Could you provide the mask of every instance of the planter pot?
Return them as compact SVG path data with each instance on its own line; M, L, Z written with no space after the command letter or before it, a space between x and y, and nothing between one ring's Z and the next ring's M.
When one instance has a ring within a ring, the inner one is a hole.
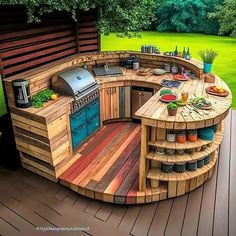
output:
M197 161L197 168L199 168L203 167L204 163L204 159L201 159Z
M167 108L168 112L168 115L171 116L175 116L177 113L178 108L173 109L169 108Z
M204 65L203 69L204 73L210 73L212 68L212 64L206 63L204 63Z
M174 171L174 164L170 163L161 163L161 171L165 173L170 173Z
M207 74L204 74L204 79L205 83L215 83L215 75L211 73Z
M180 131L176 136L176 141L179 143L186 143L186 133L184 131Z
M166 155L175 155L175 150L173 149L166 149Z
M180 164L175 164L174 168L175 172L180 173L182 173L186 171L186 163L178 163Z
M197 134L198 134L197 130L189 130L187 136L188 141L192 142L196 142L198 137Z
M184 155L185 154L185 150L183 149L179 149L177 150L176 151L176 155Z
M166 137L167 141L174 142L176 141L176 136L175 132L171 131L168 131L167 134L167 139Z
M197 161L193 162L188 162L186 166L186 169L189 171L195 171L197 168Z
M204 158L204 165L208 165L210 162L211 156L208 156Z

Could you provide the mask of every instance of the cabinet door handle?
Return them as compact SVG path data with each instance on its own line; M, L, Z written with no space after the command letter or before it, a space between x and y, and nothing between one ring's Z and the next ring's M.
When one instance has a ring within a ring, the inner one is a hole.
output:
M141 92L139 92L139 96L143 96L143 93Z

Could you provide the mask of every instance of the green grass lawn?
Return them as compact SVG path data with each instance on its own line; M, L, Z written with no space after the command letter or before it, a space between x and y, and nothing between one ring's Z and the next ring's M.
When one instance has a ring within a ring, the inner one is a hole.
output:
M219 55L216 59L213 66L213 72L219 76L227 83L231 90L233 94L233 103L232 107L236 110L236 37L229 37L217 36L198 34L174 33L145 32L141 33L142 38L133 38L129 39L125 38L117 38L115 34L110 34L112 35L102 37L102 50L106 51L109 50L140 50L142 44L150 44L155 45L160 47L161 51L169 51L174 50L176 45L178 46L178 49L182 51L184 46L188 47L189 45L192 56L199 59L198 53L200 49L211 48L217 51Z

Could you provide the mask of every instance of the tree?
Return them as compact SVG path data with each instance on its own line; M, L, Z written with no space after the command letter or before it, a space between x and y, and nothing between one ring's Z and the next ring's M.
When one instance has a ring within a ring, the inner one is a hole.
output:
M120 36L127 36L129 37L137 35L137 32L142 29L147 28L151 23L154 18L154 13L156 5L155 0L0 0L0 4L22 4L26 6L28 14L28 21L31 22L40 21L40 16L46 13L49 13L53 11L66 11L71 13L72 17L76 20L76 9L86 10L86 11L92 8L98 8L100 15L99 13L98 27L101 33L108 34L111 32L116 32Z
M156 23L156 27L158 31L191 32L199 32L211 34L217 34L219 26L216 20L212 19L208 19L207 14L210 11L215 8L215 6L220 0L194 0L196 1L188 0L165 0L161 5L156 12L157 21Z
M235 35L236 33L236 0L224 0L223 4L217 6L215 12L209 13L209 17L215 19L217 19L220 25L219 34L228 34Z

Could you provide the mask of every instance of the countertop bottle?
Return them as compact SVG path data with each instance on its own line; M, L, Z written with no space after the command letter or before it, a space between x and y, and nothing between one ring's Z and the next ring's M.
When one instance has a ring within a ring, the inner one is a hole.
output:
M188 46L187 52L185 58L186 60L190 60L190 56L191 58L190 54L190 50Z

